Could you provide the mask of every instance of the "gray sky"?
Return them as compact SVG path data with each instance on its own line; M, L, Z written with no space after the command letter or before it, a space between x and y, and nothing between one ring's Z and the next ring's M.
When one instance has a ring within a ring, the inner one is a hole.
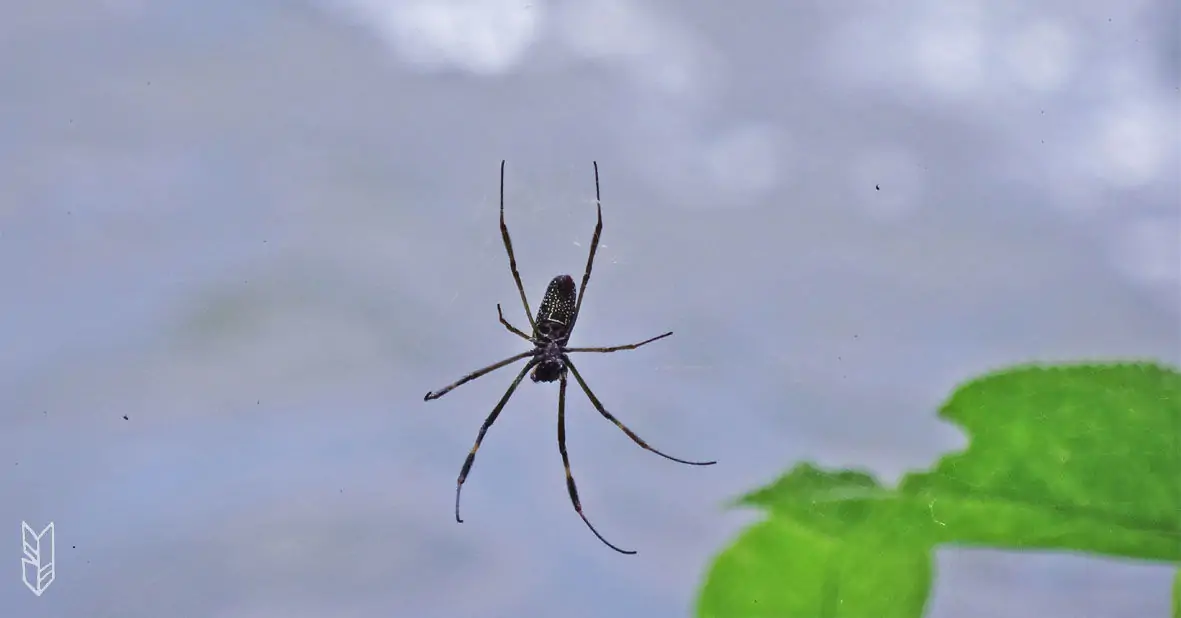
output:
M1012 362L1085 358L1181 359L1180 4L1165 0L845 1L717 3L646 0L328 0L301 2L15 0L0 10L0 280L5 314L0 323L0 531L11 535L0 591L2 613L15 616L283 618L377 616L687 616L709 559L758 515L721 506L803 460L870 469L885 483L965 444L961 433L935 419L935 410L958 381ZM526 327L497 231L497 165L508 158L506 214L532 305L555 274L580 275L594 222L592 159L600 163L605 218L602 244L575 341L581 345L619 345L673 329L675 336L634 352L581 358L579 368L607 407L655 446L683 458L720 460L711 468L680 467L640 450L571 391L568 446L587 514L609 540L641 552L628 559L598 544L571 510L555 441L556 386L524 383L486 439L464 491L464 525L452 520L453 481L483 419L513 376L508 368L426 404L422 393L524 348L496 322L495 303ZM1171 569L1082 556L941 550L931 617L1148 617L1166 612ZM57 582L38 598L17 579L19 521L57 527Z

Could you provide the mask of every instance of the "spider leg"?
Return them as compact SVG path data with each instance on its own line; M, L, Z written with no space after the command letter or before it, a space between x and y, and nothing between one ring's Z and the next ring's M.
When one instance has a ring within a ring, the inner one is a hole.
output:
M480 429L476 440L465 461L458 477L457 484L455 506L455 515L457 522L462 523L459 513L460 495L462 486L474 462L475 456L484 438L487 431L497 418L513 393L529 370L540 361L535 359L526 364L518 375L510 385L502 397L486 419Z
M428 392L424 398L424 402L439 398L456 388L466 383L507 365L522 359L536 354L536 350L529 350L480 369L466 375L455 382L439 390Z
M510 266L511 271L525 309L526 314L532 329L536 327L533 315L530 309L517 266L508 229L505 223L504 214L504 179L505 161L502 160L500 172L500 227L504 244L509 258Z
M565 352L594 352L605 353L623 350L632 350L647 344L674 334L671 331L638 343L609 347L594 347L572 348L566 348Z
M568 330L572 330L577 320L586 287L588 283L591 273L594 259L599 243L602 228L601 205L597 162L593 162L595 178L597 221L593 235L586 267L580 286L575 308L574 317Z
M497 305L498 314L500 323L506 327L511 332L528 341L533 342L532 338L525 334L525 333L509 323L504 316L499 302Z
M660 451L650 446L636 434L607 411L585 382L569 358L563 357L563 364L568 368L599 413L614 424L638 445L645 449L669 460L683 464L700 466L713 465L717 461L706 461L702 462L685 460L674 457Z
M574 508L577 513L592 532L602 543L622 554L635 554L636 550L624 550L608 541L595 529L583 512L578 495L575 481L572 475L565 440L565 400L567 380L564 370L560 377L558 408L558 446L563 462L569 495Z

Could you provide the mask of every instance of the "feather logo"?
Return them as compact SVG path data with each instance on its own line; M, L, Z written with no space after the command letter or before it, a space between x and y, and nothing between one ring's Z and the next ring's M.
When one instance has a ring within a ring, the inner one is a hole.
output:
M24 583L35 595L40 596L55 579L55 571L54 525L51 521L40 533L35 532L26 522L22 521L23 554L24 552L22 578Z

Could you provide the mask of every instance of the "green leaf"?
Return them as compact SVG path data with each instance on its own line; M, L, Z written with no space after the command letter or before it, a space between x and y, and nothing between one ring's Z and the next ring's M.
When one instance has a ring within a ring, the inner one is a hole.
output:
M892 493L881 489L870 476L857 472L828 473L803 464L771 486L742 498L739 503L769 507L778 514L744 532L741 538L719 556L699 598L697 615L702 618L774 618L856 617L907 618L920 615L929 592L931 564L927 547L898 541L906 537L882 532L897 528L883 523L899 514L882 506L882 499L893 501Z
M1067 550L1181 563L1181 373L1155 365L1142 363L1045 367L1028 366L995 373L960 387L942 408L939 415L965 428L971 442L965 451L944 457L930 471L906 475L898 489L882 488L870 475L859 471L824 471L804 463L771 485L742 497L738 504L764 508L770 517L748 530L718 556L701 590L696 613L701 618L753 618L761 616L870 616L918 618L922 614L931 583L931 550L942 543L1003 548Z
M1181 569L1178 569L1175 575L1172 594L1173 605L1172 618L1181 618Z
M944 406L939 415L962 426L972 439L966 451L944 457L930 472L910 475L901 483L901 492L930 505L930 518L938 520L937 541L1003 548L1065 549L1141 559L1181 561L1181 374L1150 364L1025 367L995 374L962 386Z

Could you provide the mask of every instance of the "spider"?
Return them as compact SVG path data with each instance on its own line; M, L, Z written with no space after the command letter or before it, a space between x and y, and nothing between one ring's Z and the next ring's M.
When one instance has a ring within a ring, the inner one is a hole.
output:
M459 512L461 490L485 435L527 373L532 369L531 379L535 382L559 382L557 413L557 434L558 446L565 470L567 488L573 507L589 529L602 543L622 554L636 554L634 550L621 549L604 538L584 515L571 469L565 441L565 410L567 373L571 374L598 412L642 448L674 462L698 466L713 465L716 461L690 461L671 456L652 447L605 409L569 358L568 353L581 352L607 353L635 349L674 334L668 332L637 343L610 347L566 347L577 320L602 230L601 204L597 162L594 162L597 222L592 239L587 264L576 296L573 277L566 275L558 275L548 285L535 319L530 309L518 269L504 215L504 160L500 169L500 230L508 257L510 269L532 330L532 337L507 322L499 304L497 308L500 323L511 332L532 344L533 348L472 372L440 390L428 392L423 401L438 399L459 386L523 359L529 358L485 420L458 476L455 503L455 519L462 524Z

